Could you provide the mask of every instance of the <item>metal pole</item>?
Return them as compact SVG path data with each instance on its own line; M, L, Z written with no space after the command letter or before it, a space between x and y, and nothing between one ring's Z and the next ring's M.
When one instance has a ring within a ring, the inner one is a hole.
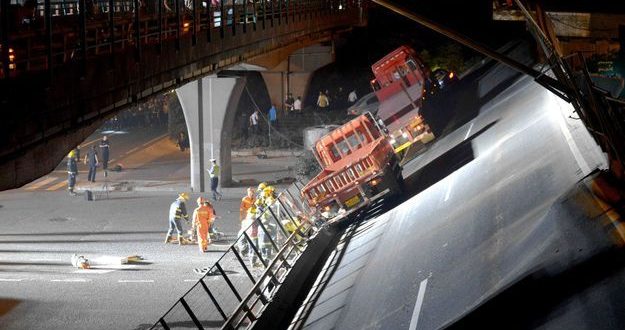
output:
M521 63L503 55L460 34L452 30L426 18L409 11L401 7L390 3L385 0L371 0L371 1L396 13L441 34L455 41L484 55L502 63L520 72L528 75L534 78L534 80L548 89L553 88L566 94L569 90L557 80L545 75L538 71Z
M86 22L87 16L86 0L80 0L80 17L79 15L80 23L80 30L79 32L81 45L80 49L81 57L81 68L82 70L81 75L84 77L86 74L86 66L87 48L86 41L87 43L86 36Z
M159 39L158 50L159 54L163 53L162 52L163 40L163 1L159 0L157 0L158 2L158 41Z
M175 0L174 4L176 8L175 7L176 23L176 50L180 50L180 45L181 29L181 25L180 6L180 2L179 0Z
M136 55L136 59L138 62L141 58L141 29L140 25L139 4L139 0L134 0L134 22L133 24L135 28L135 39Z
M9 1L0 1L0 18L1 22L0 27L2 51L1 57L3 74L4 74L3 78L6 79L9 77L10 68L9 63L9 40L8 36L9 20L8 9L9 5Z

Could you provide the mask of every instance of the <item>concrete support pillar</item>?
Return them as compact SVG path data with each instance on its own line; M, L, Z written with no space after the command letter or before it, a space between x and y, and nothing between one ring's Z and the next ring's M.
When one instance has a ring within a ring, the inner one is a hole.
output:
M266 84L271 101L279 109L283 109L283 102L290 91L295 99L298 96L304 97L307 91L312 74L318 69L333 62L335 53L332 46L315 45L298 50L294 52L276 66L268 71L262 71L261 74Z
M204 192L209 190L209 177L206 170L209 166L209 159L216 159L221 167L220 180L220 186L229 186L232 182L231 155L231 135L238 103L245 84L245 79L234 77L222 78L212 75L187 84L175 90L176 91L182 107L189 135L191 171L191 189L195 191Z

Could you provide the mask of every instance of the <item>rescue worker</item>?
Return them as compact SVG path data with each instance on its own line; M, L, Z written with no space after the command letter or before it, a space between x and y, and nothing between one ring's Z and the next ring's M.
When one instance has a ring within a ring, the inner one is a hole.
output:
M99 145L101 151L102 161L102 168L105 172L105 176L107 176L108 163L109 159L110 144L108 140L107 136L104 136L101 141Z
M84 165L88 165L89 169L88 176L88 181L95 182L96 170L99 163L99 161L95 145L93 145L89 150L85 156L84 161Z
M242 198L240 206L240 221L243 221L246 217L249 209L254 203L256 199L254 195L255 191L252 187L248 187L250 188L247 188L247 194L246 196Z
M220 172L220 168L218 164L217 166L216 159L210 159L211 163L211 167L208 170L210 178L211 190L211 191L213 195L213 200L221 200L222 196L222 194L218 192L218 183Z
M253 244L257 249L260 253L260 249L258 249L258 225L256 220L258 213L258 211L255 205L252 205L248 210L246 217L241 223L241 228L238 235L239 237L246 233L250 239L250 241L244 238L240 240L239 245L239 249L242 254L247 253L249 259L252 267L259 266L258 256L254 250L249 244Z
M166 236L165 243L169 243L172 234L175 229L178 239L178 244L182 245L183 241L182 232L182 227L181 220L189 221L185 203L189 198L189 194L184 192L180 193L176 200L171 204L169 214L169 228Z
M74 189L76 181L76 177L78 173L76 157L76 152L77 151L73 150L68 154L67 164L68 180L68 190L70 195L75 196L76 196Z
M194 210L193 215L193 224L197 231L198 245L201 253L207 252L208 245L212 243L208 234L210 226L211 226L215 218L214 210L211 204L202 197L199 197L197 200L198 207Z
M274 251L272 240L274 240L276 236L277 231L277 227L274 221L270 221L271 217L267 216L267 212L261 216L259 221L261 221L264 228L258 228L258 244L263 259L268 262L273 257Z

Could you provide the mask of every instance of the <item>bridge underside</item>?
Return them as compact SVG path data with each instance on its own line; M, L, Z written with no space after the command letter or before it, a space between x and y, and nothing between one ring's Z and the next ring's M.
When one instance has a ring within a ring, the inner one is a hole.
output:
M328 8L319 3L317 8L299 13L276 13L273 20L266 16L261 20L238 24L228 21L224 27L198 24L197 29L191 28L186 31L180 31L176 38L162 39L156 44L149 42L153 36L142 35L143 31L136 33L138 42L130 36L124 48L103 54L91 54L92 48L81 56L74 56L38 71L26 70L0 80L0 103L3 113L0 131L0 190L16 188L52 171L70 150L87 137L107 119L126 107L154 95L224 69L240 62L250 62L268 53L286 49L302 48L320 41L331 39L334 34L364 23L361 9L355 6L339 11ZM10 36L9 44L20 44L19 36ZM32 67L30 62L23 65L17 67Z

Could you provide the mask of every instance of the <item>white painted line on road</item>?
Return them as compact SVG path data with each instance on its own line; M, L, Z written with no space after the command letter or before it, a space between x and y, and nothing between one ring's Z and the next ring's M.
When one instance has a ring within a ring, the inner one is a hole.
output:
M196 282L200 279L185 279L184 282Z
M116 269L78 269L80 270L73 271L73 273L78 274L104 274L116 271Z
M424 297L425 292L428 280L428 278L424 279L420 284L418 293L417 298L413 312L409 327L409 330L416 330L420 313L421 308L423 303Z
M118 283L153 283L156 281L152 280L118 280Z
M467 139L469 137L469 133L470 134L474 124L474 122L472 122L463 140L463 141Z
M0 282L20 282L24 280L25 279L4 279L0 278Z
M45 179L35 183L25 188L25 190L35 190L39 188L56 180L58 178L54 177L49 177Z
M50 281L52 282L88 282L92 281L87 279L83 279L77 278L79 279L54 279Z
M140 148L138 147L134 147L136 148L133 148L129 150L126 152L124 153L127 155L136 151Z
M445 196L444 201L448 201L449 197L450 199L450 194L454 184L455 179L455 175L452 174L452 175L448 184L448 187Z
M49 191L54 191L59 189L62 188L68 184L67 181L64 180L52 186L47 188L46 190Z
M585 175L590 173L590 169L588 165L580 151L576 143L569 130L565 121L563 110L560 106L559 101L558 103L560 115L558 117L558 123L568 145L570 150L583 173ZM552 95L553 99L556 97Z

